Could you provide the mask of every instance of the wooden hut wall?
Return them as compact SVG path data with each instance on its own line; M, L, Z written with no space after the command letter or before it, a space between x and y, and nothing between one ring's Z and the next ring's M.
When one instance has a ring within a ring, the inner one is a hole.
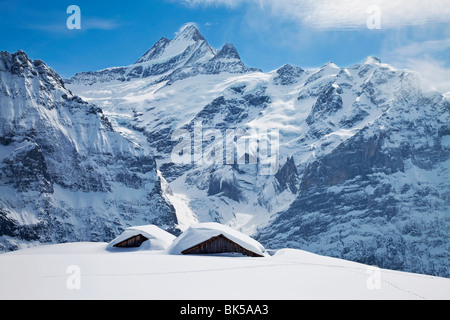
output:
M218 235L220 236L215 237L196 246L186 250L181 253L186 254L207 254L230 253L239 253L247 256L256 257L260 257L262 256L246 249L239 245L222 235Z
M139 235L136 236L128 239L117 244L113 247L126 248L136 248L141 246L143 242L147 241L149 239L139 234Z

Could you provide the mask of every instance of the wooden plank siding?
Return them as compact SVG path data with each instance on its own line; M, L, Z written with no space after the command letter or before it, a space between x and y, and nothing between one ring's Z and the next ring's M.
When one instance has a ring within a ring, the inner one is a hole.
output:
M139 235L133 237L123 241L115 245L114 246L114 247L123 248L137 248L141 246L143 242L147 241L149 239L139 234Z
M184 250L182 254L208 254L231 253L239 253L247 256L254 257L264 257L244 248L221 234L221 235L214 237L191 248Z

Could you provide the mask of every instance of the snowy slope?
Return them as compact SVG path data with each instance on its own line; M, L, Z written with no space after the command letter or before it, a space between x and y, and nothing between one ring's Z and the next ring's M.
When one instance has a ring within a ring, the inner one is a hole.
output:
M162 251L143 251L128 253L111 253L105 250L107 245L103 243L75 243L60 245L46 246L0 255L0 299L104 299L171 300L249 300L350 299L362 300L373 299L414 300L450 299L450 280L447 279L373 268L362 264L320 256L298 250L284 249L269 257L257 258L217 256L189 256L169 255Z

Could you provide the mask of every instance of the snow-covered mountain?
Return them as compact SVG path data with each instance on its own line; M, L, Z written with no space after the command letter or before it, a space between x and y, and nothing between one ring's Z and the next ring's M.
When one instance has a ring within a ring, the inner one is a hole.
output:
M12 54L5 52L0 52L0 239L0 249L13 250L25 244L90 240L97 241L109 239L129 225L149 222L161 224L167 228L173 228L176 224L174 210L162 191L162 179L158 176L154 157L144 145L127 139L113 129L111 124L100 108L86 102L67 89L58 74L39 60L31 61L23 51Z
M217 74L223 72L240 73L254 71L255 69L248 68L243 64L237 51L233 45L227 43L220 51L212 48L194 25L186 25L179 33L175 39L171 40L164 37L159 40L156 44L131 66L111 68L95 72L86 72L75 75L68 83L77 84L83 84L106 83L113 81L129 81L135 79L145 79L150 83L157 83L165 81L170 83L182 79L201 74Z
M220 50L213 49L194 26L187 26L172 40L163 37L137 62L129 66L77 74L64 85L88 103L101 108L113 131L129 142L140 146L154 157L160 183L155 196L174 209L166 214L163 208L158 217L167 217L163 226L184 229L192 223L213 221L226 224L255 237L269 249L291 247L387 268L449 277L450 157L450 102L414 72L395 69L372 56L359 64L344 69L331 62L316 70L287 65L268 73L245 66L234 46L227 44ZM271 136L269 152L263 152L266 136ZM276 165L276 170L267 171L266 160ZM187 156L187 161L178 161L181 155ZM127 225L119 215L117 223ZM143 210L135 210L136 218Z

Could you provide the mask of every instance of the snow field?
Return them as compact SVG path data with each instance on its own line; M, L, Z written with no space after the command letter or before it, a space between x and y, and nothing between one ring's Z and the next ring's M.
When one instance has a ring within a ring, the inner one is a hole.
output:
M73 243L58 245L44 246L0 255L0 299L131 299L162 300L283 300L336 299L340 300L353 299L361 300L384 299L416 300L427 299L450 299L450 280L446 279L372 268L361 264L319 256L302 251L289 249L280 250L275 255L262 258L234 257L225 255L195 256L169 255L164 251L106 252L106 243Z

